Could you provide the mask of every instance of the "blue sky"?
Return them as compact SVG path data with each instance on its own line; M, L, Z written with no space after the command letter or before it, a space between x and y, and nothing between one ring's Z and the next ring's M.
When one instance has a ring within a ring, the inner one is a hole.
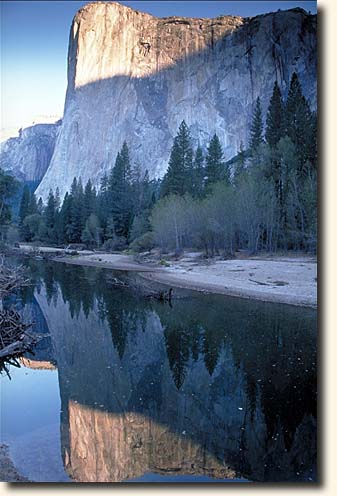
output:
M12 1L1 1L1 127L5 128L25 125L39 115L62 115L66 88L67 54L69 31L72 19L78 9L89 2L85 1ZM173 15L192 17L212 17L222 14L252 16L262 13L299 6L316 14L316 1L259 1L249 0L247 1L119 1L123 4L161 17Z

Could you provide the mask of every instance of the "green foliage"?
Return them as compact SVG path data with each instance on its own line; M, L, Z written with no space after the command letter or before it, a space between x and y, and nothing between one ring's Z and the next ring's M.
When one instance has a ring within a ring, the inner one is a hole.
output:
M178 134L174 139L174 143L172 148L167 171L162 183L161 196L167 196L172 194L183 195L191 190L191 173L193 165L193 153L190 132L184 120L179 127Z
M85 225L81 238L82 242L86 244L87 246L91 248L95 247L99 247L101 243L101 238L102 232L99 219L95 214L91 213L87 219Z
M215 133L207 149L206 162L206 186L210 188L210 185L220 181L224 181L229 185L230 179L230 172L226 166L224 162L224 158L222 148L218 137Z
M6 232L9 224L11 220L11 213L10 200L14 195L18 186L18 182L11 175L7 174L0 168L0 237L1 241L4 241Z
M302 175L306 175L305 164L309 163L313 167L316 156L316 115L310 111L309 105L302 93L301 85L299 81L296 73L293 73L289 91L285 107L285 134L289 137L296 147L296 153L298 161L297 168L298 172Z
M273 92L268 109L267 113L266 124L266 131L265 135L266 141L270 147L275 147L278 143L281 138L284 134L284 108L281 95L280 88L275 80Z
M7 243L12 246L16 245L14 244L18 242L19 242L20 236L18 228L16 226L10 225L7 230L6 237Z
M113 220L115 234L128 239L133 217L132 186L131 166L130 161L128 147L125 141L122 148L122 150L117 155L115 165L111 172L108 185L108 189L110 201L110 210Z
M317 229L317 142L316 138L317 118L304 98L298 76L293 74L286 102L283 101L279 87L275 81L267 112L265 136L263 136L263 116L259 97L254 110L248 150L241 143L238 154L226 163L219 138L215 133L208 146L205 158L199 145L194 152L189 128L183 120L173 143L167 171L162 181L149 179L148 170L142 176L140 164L132 164L126 141L116 156L114 167L102 177L98 192L89 180L83 189L81 179L74 178L71 189L61 201L58 191L50 192L46 206L25 186L20 204L19 221L20 238L26 241L60 244L82 243L93 249L100 247L112 251L130 248L136 252L149 250L158 245L164 253L173 249L177 255L187 248L203 249L208 257L220 254L231 258L237 249L244 248L254 253L260 250L295 249L316 251ZM0 180L0 198L9 198L11 179L1 171ZM9 223L9 206L2 210L3 219Z
M233 181L235 185L240 179L245 170L246 162L246 153L243 146L243 145L242 141L240 144L240 148L235 160L234 167L234 174Z
M130 245L130 247L133 251L138 252L142 252L149 251L155 247L154 234L150 231L148 231L143 234L135 239L134 240Z
M262 110L259 96L256 101L255 109L254 110L251 128L250 137L250 141L249 145L252 152L256 151L263 141L263 127Z
M41 234L42 228L41 224L43 220L41 215L37 213L33 214L31 214L25 217L23 224L24 231L25 233L26 241L34 241L38 240ZM45 225L44 223L43 230Z
M191 194L195 197L202 197L204 190L205 169L204 164L204 158L202 150L200 146L198 146L194 157L191 181Z

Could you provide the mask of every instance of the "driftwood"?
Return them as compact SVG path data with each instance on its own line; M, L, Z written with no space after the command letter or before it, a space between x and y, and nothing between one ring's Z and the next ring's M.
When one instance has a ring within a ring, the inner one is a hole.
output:
M11 365L18 366L16 359L26 351L31 351L32 346L38 341L38 337L31 334L27 331L33 323L24 323L19 313L12 309L3 309L2 299L6 296L20 287L28 284L29 280L26 278L24 269L20 266L15 268L11 268L5 265L3 260L0 265L0 371L4 369L9 376L9 373L6 364Z
M147 297L156 299L157 300L162 302L166 301L170 303L172 301L172 297L173 289L171 288L167 291L162 290L155 292L152 293L154 294L150 294L146 295Z
M14 268L10 268L5 265L3 261L0 264L0 299L4 298L3 297L21 287L29 284L29 279L26 278L23 267L21 266Z
M152 298L161 302L167 302L171 303L173 295L173 289L169 287L169 290L155 290L147 288L143 285L131 280L127 281L122 280L115 277L109 277L108 280L110 284L116 287L121 287L129 289L135 291L140 294L148 298Z
M26 330L31 327L31 323L27 324L22 322L21 317L16 311L11 309L9 310L4 310L0 311L0 358L3 358L16 356L30 349L32 345L36 343L36 338Z

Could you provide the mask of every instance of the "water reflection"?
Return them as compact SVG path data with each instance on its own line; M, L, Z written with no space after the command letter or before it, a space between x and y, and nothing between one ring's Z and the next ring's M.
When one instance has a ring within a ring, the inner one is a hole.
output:
M39 315L37 329L47 328L50 334L48 349L50 363L57 364L62 407L61 418L61 441L64 466L69 476L78 481L117 481L140 477L145 473L202 475L219 478L245 477L257 481L292 481L315 480L316 448L316 366L315 362L316 314L313 310L274 305L213 296L194 296L175 301L173 307L148 300L126 290L114 288L109 282L109 272L60 264L32 264L36 285L22 293L23 301ZM45 350L36 359L47 359Z

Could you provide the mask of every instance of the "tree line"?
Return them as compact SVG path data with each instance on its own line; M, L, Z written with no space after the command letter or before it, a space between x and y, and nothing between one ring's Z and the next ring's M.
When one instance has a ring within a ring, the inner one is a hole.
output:
M89 247L110 250L130 248L136 251L148 250L156 246L164 251L173 250L178 253L186 248L203 249L209 257L219 253L232 257L237 249L247 249L252 253L262 250L316 250L317 218L316 198L317 180L317 165L316 118L303 94L298 77L294 72L286 99L282 98L279 85L275 82L267 111L264 117L259 97L256 102L251 125L249 144L245 150L242 144L235 158L226 161L219 137L215 133L204 152L200 146L195 147L188 127L184 120L180 125L171 150L167 171L162 180L150 180L148 170L142 175L140 167L132 164L127 143L118 152L114 166L101 180L100 187L96 189L89 180L84 186L80 178L74 178L71 188L61 203L58 189L50 192L45 206L26 186L21 199L18 222L20 239L27 242L36 241L58 245L82 243Z

